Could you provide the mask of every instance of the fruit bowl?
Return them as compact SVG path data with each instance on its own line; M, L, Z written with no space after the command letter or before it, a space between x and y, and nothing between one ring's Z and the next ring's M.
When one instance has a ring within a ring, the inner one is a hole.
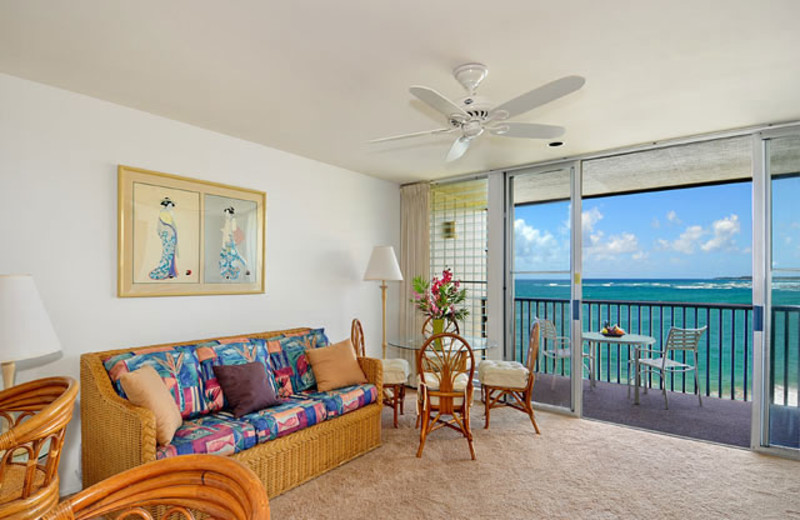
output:
M612 327L603 327L600 332L603 336L610 337L620 337L626 334L625 330L620 328L616 324Z

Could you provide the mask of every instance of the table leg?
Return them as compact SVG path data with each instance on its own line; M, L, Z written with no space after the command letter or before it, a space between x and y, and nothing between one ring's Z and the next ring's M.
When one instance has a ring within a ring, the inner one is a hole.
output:
M641 381L640 380L640 367L639 363L640 359L640 349L638 345L634 346L635 356L635 381L634 400L634 404L637 405L639 404L639 390Z

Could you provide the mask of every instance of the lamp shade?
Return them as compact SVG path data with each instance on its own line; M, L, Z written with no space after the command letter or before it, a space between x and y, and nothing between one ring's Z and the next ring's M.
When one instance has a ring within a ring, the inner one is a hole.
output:
M13 362L40 357L60 351L61 346L35 285L33 277L29 275L0 275L0 362Z
M402 281L403 277L392 246L376 246L373 250L364 276L364 280Z

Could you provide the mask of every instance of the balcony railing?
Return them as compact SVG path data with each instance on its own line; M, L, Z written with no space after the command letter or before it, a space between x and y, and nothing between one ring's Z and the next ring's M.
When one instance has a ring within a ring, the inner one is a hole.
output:
M582 310L584 331L598 331L606 321L620 326L629 333L648 335L657 339L654 348L660 349L665 341L670 327L694 328L708 326L698 349L698 371L701 392L707 396L747 401L751 399L752 339L752 305L596 300L584 300ZM773 310L772 344L776 346L771 352L771 402L790 406L798 406L797 388L800 375L800 306L775 306ZM569 300L517 298L515 302L514 342L513 351L506 356L521 361L527 346L527 333L533 318L538 317L553 321L560 335L569 336ZM595 350L594 377L600 381L628 384L628 360L633 359L633 348L612 344L602 344ZM668 391L694 393L694 373L669 374L666 382ZM540 372L566 376L570 374L569 359L554 361L540 356L537 367ZM643 383L651 387L661 388L660 378L651 376ZM676 352L678 361L691 361L691 355ZM588 353L588 344L581 347Z

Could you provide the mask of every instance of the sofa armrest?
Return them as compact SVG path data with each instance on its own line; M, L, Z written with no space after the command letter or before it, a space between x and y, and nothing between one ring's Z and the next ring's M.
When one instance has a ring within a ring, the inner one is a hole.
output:
M120 472L156 459L156 426L153 412L145 408L134 405L117 395L99 356L95 354L83 354L81 358L81 397L80 401L81 417L83 486L87 487Z
M382 396L383 390L383 364L380 359L365 357L359 357L358 360L361 367L369 383L374 384L377 388L379 397Z

